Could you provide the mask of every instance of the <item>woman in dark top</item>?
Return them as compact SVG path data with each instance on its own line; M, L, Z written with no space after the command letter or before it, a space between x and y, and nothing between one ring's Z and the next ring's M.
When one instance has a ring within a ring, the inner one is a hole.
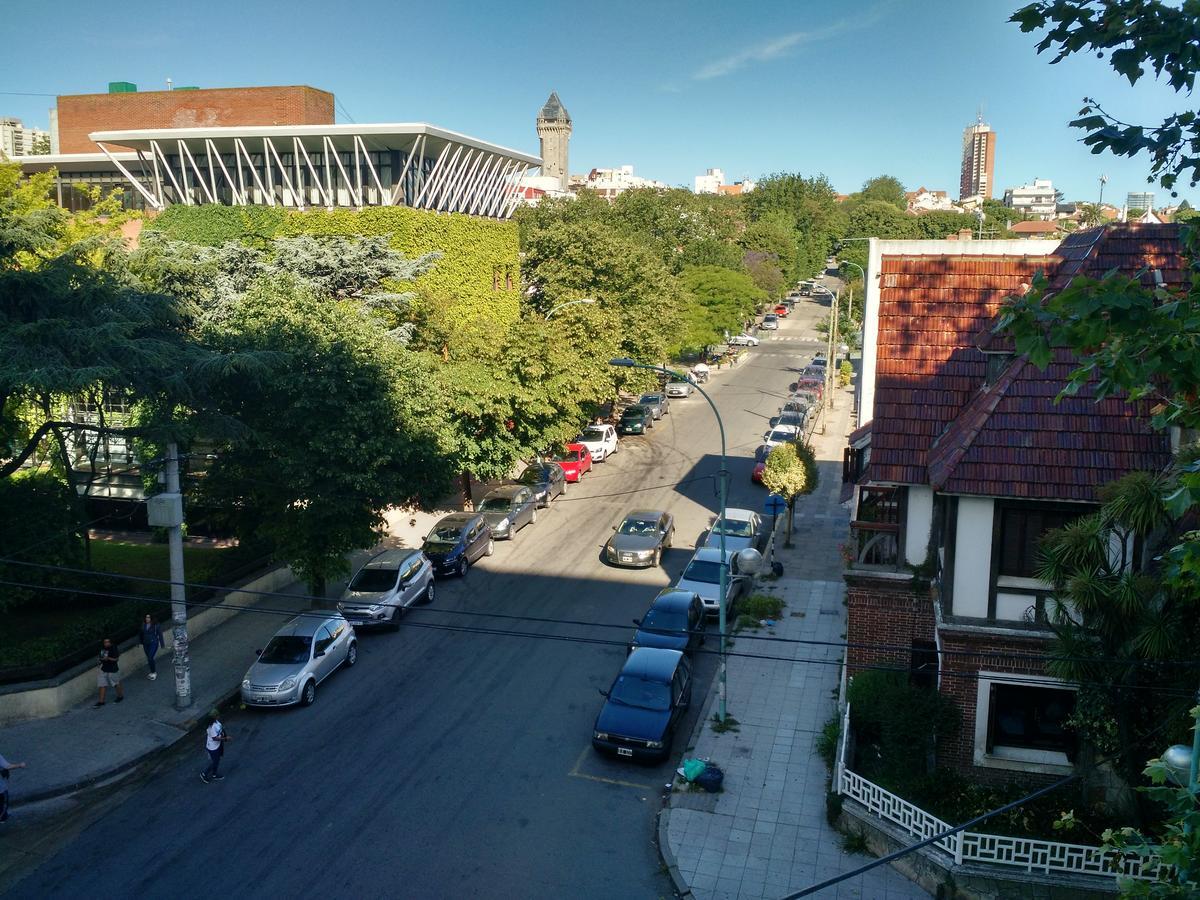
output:
M158 651L163 645L164 641L162 632L158 623L154 622L150 614L146 614L142 623L140 635L141 644L147 659L149 668L148 678L153 681L157 678L155 657Z

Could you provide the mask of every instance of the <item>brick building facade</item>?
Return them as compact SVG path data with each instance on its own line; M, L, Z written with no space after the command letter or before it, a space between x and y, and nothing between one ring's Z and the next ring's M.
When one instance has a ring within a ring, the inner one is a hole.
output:
M332 93L306 86L256 87L71 95L57 97L58 151L65 154L98 152L99 147L87 138L90 133L104 131L230 126L321 125L335 123L334 97Z

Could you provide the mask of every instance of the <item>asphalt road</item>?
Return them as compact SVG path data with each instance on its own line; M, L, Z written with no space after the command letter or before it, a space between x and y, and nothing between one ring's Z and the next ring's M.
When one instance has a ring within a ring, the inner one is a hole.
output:
M590 731L602 697L621 664L634 617L679 574L716 507L717 429L703 397L680 400L647 436L623 439L620 451L578 484L461 581L443 580L436 604L413 614L401 632L361 636L359 665L328 678L311 709L235 711L225 722L234 739L226 751L223 782L206 785L197 777L205 762L200 743L165 761L134 786L112 792L58 833L44 862L11 891L13 897L305 896L664 897L673 893L656 850L654 825L664 789L688 739L716 667L712 654L699 657L694 707L679 733L670 762L652 768L598 757L590 747ZM764 491L749 481L753 451L786 390L790 373L820 346L798 340L828 306L807 301L734 372L720 374L708 385L724 419L731 458L731 505L761 509ZM614 570L600 560L601 547L624 512L634 508L666 508L677 517L676 541L659 570ZM612 628L496 618L494 613L616 625ZM444 627L527 633L531 636L455 631Z

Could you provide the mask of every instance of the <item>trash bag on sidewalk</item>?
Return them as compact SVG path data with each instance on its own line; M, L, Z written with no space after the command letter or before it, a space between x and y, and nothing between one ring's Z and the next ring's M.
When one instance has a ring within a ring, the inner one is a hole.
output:
M693 781L700 786L706 791L712 793L720 791L722 787L724 776L723 771L717 766L711 762L706 764L704 769Z
M688 782L694 782L706 769L707 763L703 760L693 758L684 760L679 771Z

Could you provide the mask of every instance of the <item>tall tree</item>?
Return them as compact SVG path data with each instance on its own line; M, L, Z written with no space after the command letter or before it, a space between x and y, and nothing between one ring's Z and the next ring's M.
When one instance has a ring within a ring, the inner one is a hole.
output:
M787 503L788 515L785 546L791 546L795 504L799 496L815 492L818 482L818 470L813 449L801 440L784 442L773 448L768 455L762 477L764 486L773 493L780 495Z
M888 175L881 175L866 180L857 196L862 202L875 201L884 202L894 206L901 210L907 210L907 200L904 185L898 178Z

